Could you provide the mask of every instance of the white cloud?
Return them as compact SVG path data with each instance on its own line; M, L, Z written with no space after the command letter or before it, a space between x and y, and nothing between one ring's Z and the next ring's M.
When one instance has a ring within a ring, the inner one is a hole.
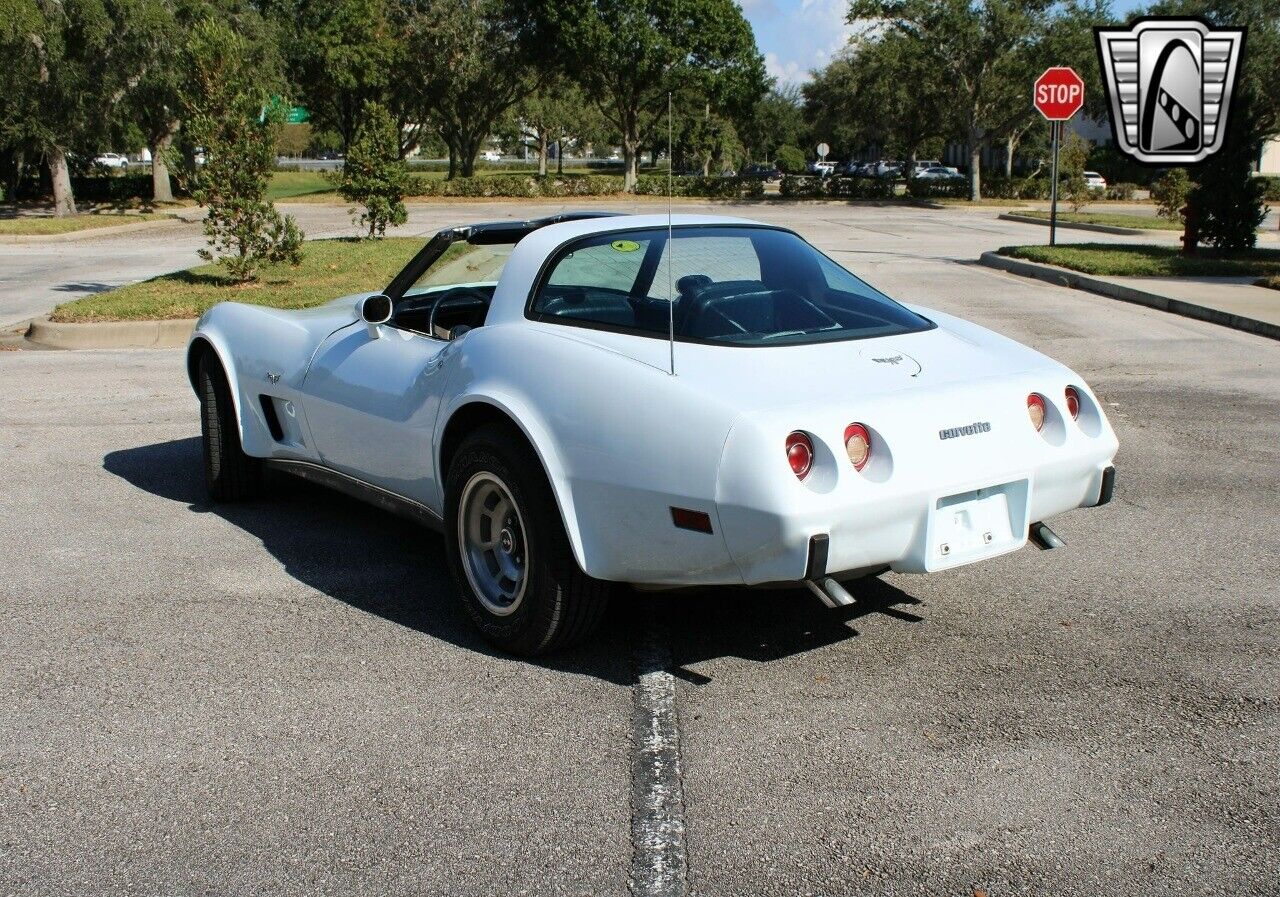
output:
M808 80L809 70L823 68L846 43L855 29L845 22L848 11L848 0L744 0L743 8L755 31L757 42L764 55L768 73L783 83L797 83Z

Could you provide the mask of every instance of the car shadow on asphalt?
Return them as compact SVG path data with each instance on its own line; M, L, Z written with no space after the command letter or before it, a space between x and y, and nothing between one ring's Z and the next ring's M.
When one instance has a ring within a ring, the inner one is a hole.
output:
M209 502L203 485L201 439L192 437L113 451L104 457L103 469L149 494L186 505L193 513L212 513L256 537L293 578L324 595L394 623L480 654L505 657L481 639L461 606L445 560L443 539L434 532L328 489L283 474L270 477L268 494L260 500L230 504ZM639 593L621 589L597 635L582 646L528 662L550 669L595 677L626 687L635 682L631 646L643 639L652 621L671 635L675 674L693 683L707 680L687 666L726 655L765 663L856 637L853 622L869 613L883 613L908 623L921 619L897 608L919 602L887 582L870 578L853 590L859 599L856 605L832 612L803 590L704 589L695 592Z

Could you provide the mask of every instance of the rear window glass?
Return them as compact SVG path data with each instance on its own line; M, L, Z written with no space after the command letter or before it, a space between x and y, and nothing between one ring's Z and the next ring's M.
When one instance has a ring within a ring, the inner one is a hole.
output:
M555 255L533 299L532 316L546 321L665 337L673 324L677 340L747 345L784 345L901 334L930 328L933 324L873 288L790 232L762 227L678 227L669 241L666 229L599 234L570 243Z

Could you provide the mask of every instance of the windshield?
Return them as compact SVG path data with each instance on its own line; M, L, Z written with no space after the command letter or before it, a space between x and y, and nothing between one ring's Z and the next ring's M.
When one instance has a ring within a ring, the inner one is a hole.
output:
M492 287L496 284L504 267L514 248L515 243L507 243L476 245L466 242L455 242L448 247L404 293L406 298L460 285Z
M792 233L763 227L700 226L675 228L673 253L666 228L595 235L569 244L555 255L534 297L531 312L539 320L666 337L671 320L677 340L747 345L785 345L893 335L929 329L930 323L862 281Z

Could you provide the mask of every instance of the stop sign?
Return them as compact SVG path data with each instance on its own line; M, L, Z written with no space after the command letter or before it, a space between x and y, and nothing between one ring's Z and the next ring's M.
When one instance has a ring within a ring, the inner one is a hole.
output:
M1084 82L1074 70L1068 67L1050 67L1034 82L1033 101L1036 108L1049 121L1064 121L1069 119L1081 109L1084 101Z

